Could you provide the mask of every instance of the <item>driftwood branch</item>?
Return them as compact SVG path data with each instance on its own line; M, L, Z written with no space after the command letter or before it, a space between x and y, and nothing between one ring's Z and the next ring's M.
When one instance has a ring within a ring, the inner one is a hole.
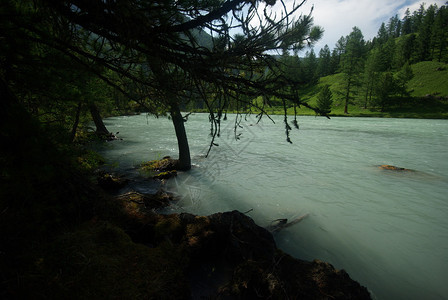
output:
M279 231L283 229L291 226L296 224L300 222L304 219L309 216L309 214L305 214L305 215L299 217L295 219L290 222L287 221L289 220L285 218L283 219L279 219L273 220L269 226L266 228L272 233L274 233Z

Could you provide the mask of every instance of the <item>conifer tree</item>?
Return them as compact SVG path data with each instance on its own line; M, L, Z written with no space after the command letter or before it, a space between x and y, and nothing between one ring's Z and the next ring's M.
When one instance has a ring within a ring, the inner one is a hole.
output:
M439 62L443 61L448 62L448 28L448 10L446 4L445 6L440 7L436 14L434 22L432 37L431 39L433 43L434 47L434 52L433 59L437 59Z
M323 77L332 74L331 65L331 53L329 48L326 44L319 52L319 58L317 70L317 73L319 77Z
M358 27L353 27L352 33L346 37L347 43L346 49L342 59L342 71L344 75L344 113L348 115L348 105L353 95L352 95L354 88L360 84L359 75L363 70L364 64L365 47L365 43L363 35L361 31Z
M313 49L310 49L312 50L306 52L303 61L303 67L304 77L305 75L304 81L310 84L313 84L317 82L318 78L317 68L318 66L318 62L317 58Z
M414 77L414 74L412 69L408 62L403 65L403 66L400 71L396 74L396 83L398 88L397 89L399 92L402 98L406 96L408 96L407 85L410 80Z
M382 23L375 38L375 45L381 45L385 43L389 38L389 33L384 22L382 22Z
M333 105L332 93L329 85L324 85L321 89L318 95L317 102L317 106L319 109L327 114L331 113L332 103Z
M391 105L392 96L397 93L398 89L397 83L393 76L392 72L385 72L380 75L376 83L375 88L376 103L380 108L383 113L386 107Z
M404 16L402 20L401 35L406 35L411 33L412 31L412 21L409 8L407 8Z
M369 102L371 102L375 84L376 80L377 81L380 68L380 64L378 62L379 51L376 47L369 52L366 60L364 72L363 77L364 99L364 108L367 108Z

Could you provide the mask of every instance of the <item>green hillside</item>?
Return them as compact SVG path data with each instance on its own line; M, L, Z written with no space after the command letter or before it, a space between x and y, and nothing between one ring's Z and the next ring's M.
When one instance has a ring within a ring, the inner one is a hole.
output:
M366 110L364 107L364 92L360 90L357 91L357 95L349 106L349 116L366 116L389 117L435 118L448 118L448 65L444 63L429 61L420 62L411 66L414 76L408 84L409 98L396 98L397 105L392 106L383 112L378 108L368 106ZM340 73L320 78L318 84L302 90L302 99L308 100L309 105L316 105L317 96L322 86L329 85L333 95L333 107L330 116L348 116L343 113L344 109L343 80L343 74ZM297 111L302 115L314 115L314 111L303 108ZM281 113L280 109L276 108L270 111L276 113ZM293 108L290 108L287 112L293 114Z
M416 97L423 97L427 95L430 95L446 97L448 96L448 65L444 63L437 62L431 61L427 61L421 62L411 66L414 73L414 78L410 81L408 85L411 92L411 96Z

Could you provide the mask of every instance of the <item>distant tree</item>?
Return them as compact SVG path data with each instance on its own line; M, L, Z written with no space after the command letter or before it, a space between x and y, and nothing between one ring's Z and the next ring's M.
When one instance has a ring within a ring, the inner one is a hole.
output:
M411 62L415 48L415 46L416 34L412 33L412 34L407 35L397 40L394 57L394 65L400 68L407 62Z
M432 37L432 30L435 19L435 12L436 8L434 5L430 5L426 11L423 9L424 13L422 16L418 29L416 53L417 61L424 61L432 59L431 54L431 50L433 46Z
M296 54L292 55L291 56L286 50L282 55L280 59L282 72L289 82L290 80L296 83L294 86L284 86L285 92L298 97L298 91L303 87L309 84L310 82L304 69L303 62ZM282 99L274 98L269 99L269 104L278 105L282 105Z
M369 102L371 102L374 90L375 84L378 78L379 70L378 55L379 51L377 48L373 48L368 54L365 65L363 76L364 100L364 108L367 108Z
M377 52L375 62L377 65L376 67L378 71L387 71L392 69L394 60L395 48L395 39L391 37L388 40L381 44L376 44L374 47L375 51Z
M376 37L375 38L375 46L377 45L381 45L385 43L386 43L389 38L389 33L384 22L382 22L379 29Z
M407 8L404 16L402 20L401 33L401 35L406 35L412 33L412 19L411 17L409 8Z
M322 111L328 114L331 112L332 104L333 104L332 93L330 89L329 85L324 85L321 89L318 95L317 102L317 107Z
M317 82L318 78L318 62L314 49L310 49L312 50L306 52L305 56L303 59L303 64L304 81L310 83L308 84L313 84Z
M437 59L439 62L448 60L447 53L448 55L448 9L446 5L440 7L436 14L433 28L432 37L431 39L433 43L434 47L433 59Z
M359 74L363 71L364 63L365 47L365 43L363 35L361 31L358 27L353 27L352 32L346 37L347 43L346 50L343 56L342 61L342 72L344 75L344 99L345 103L344 108L344 113L348 115L348 105L352 96L353 91L354 87L359 86L360 82Z
M413 12L412 16L412 20L411 25L412 23L412 28L411 32L418 32L423 22L423 19L426 12L425 5L425 3L421 3L419 8L418 10Z
M334 49L333 53L335 54L334 57L337 58L337 62L338 66L339 67L341 63L342 57L346 50L347 42L347 38L343 36L341 36L337 42Z
M395 75L395 79L397 87L397 91L400 93L401 97L404 97L408 95L407 86L408 82L414 77L414 74L412 69L408 62L403 65L403 66L399 72Z
M318 62L317 73L319 77L323 77L332 74L331 61L331 55L330 48L326 44L319 52L319 58Z
M395 38L400 36L401 28L402 25L400 20L398 17L398 15L394 15L396 16L391 17L388 22L387 27L388 38L391 37Z
M385 72L380 75L376 83L375 88L375 93L376 105L380 106L382 112L384 112L386 108L392 104L392 96L396 94L398 90L397 84L391 72Z
M340 64L340 56L337 50L338 49L333 49L332 53L331 51L330 68L330 74L334 74L338 72Z

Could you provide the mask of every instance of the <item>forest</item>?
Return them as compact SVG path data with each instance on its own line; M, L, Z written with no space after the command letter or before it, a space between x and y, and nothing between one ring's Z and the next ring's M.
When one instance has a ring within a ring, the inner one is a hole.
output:
M145 214L135 207L148 199L113 199L98 187L97 170L103 159L86 147L92 140L113 140L117 137L103 123L104 117L140 113L169 118L173 124L179 148L179 158L175 160L175 170L190 170L191 162L185 125L189 111L203 111L210 115L210 149L216 145L214 139L219 136L221 123L230 112L235 114L235 139L243 115L253 113L260 119L272 113L283 114L286 139L290 143L289 115L305 113L329 117L335 111L352 115L355 106L382 113L411 106L421 110L437 111L436 117L446 116L446 84L421 95L416 84L411 89L411 84L426 63L431 63L430 71L446 82L448 56L447 7L430 6L406 15L403 20L393 17L379 29L378 36L366 42L357 26L347 37L342 37L332 52L327 45L316 55L310 47L321 38L325 28L314 25L311 13L293 17L301 8L301 1L278 17L271 13L271 7L281 1L205 0L182 0L178 1L138 0L114 1L88 0L59 1L53 0L7 0L0 3L0 138L3 144L0 154L0 297L7 299L40 298L103 298L110 293L117 298L188 298L189 289L184 274L201 255L197 241L208 237L211 219L155 215L150 211ZM225 290L230 295L252 295L259 290L244 282ZM319 263L305 265L309 272L326 269L340 280L350 280L347 276ZM247 265L254 273L238 274L244 277L258 272L262 266L252 261L237 261ZM278 299L284 298L287 288L276 286L275 294ZM291 257L281 261L285 268L295 265ZM285 256L270 244L272 257ZM337 293L330 288L341 286L328 284L325 293ZM367 291L362 290L362 299L368 299ZM263 281L265 290L273 282ZM319 283L314 282L315 292L319 292ZM304 57L297 56L308 49ZM196 255L189 260L184 257Z

